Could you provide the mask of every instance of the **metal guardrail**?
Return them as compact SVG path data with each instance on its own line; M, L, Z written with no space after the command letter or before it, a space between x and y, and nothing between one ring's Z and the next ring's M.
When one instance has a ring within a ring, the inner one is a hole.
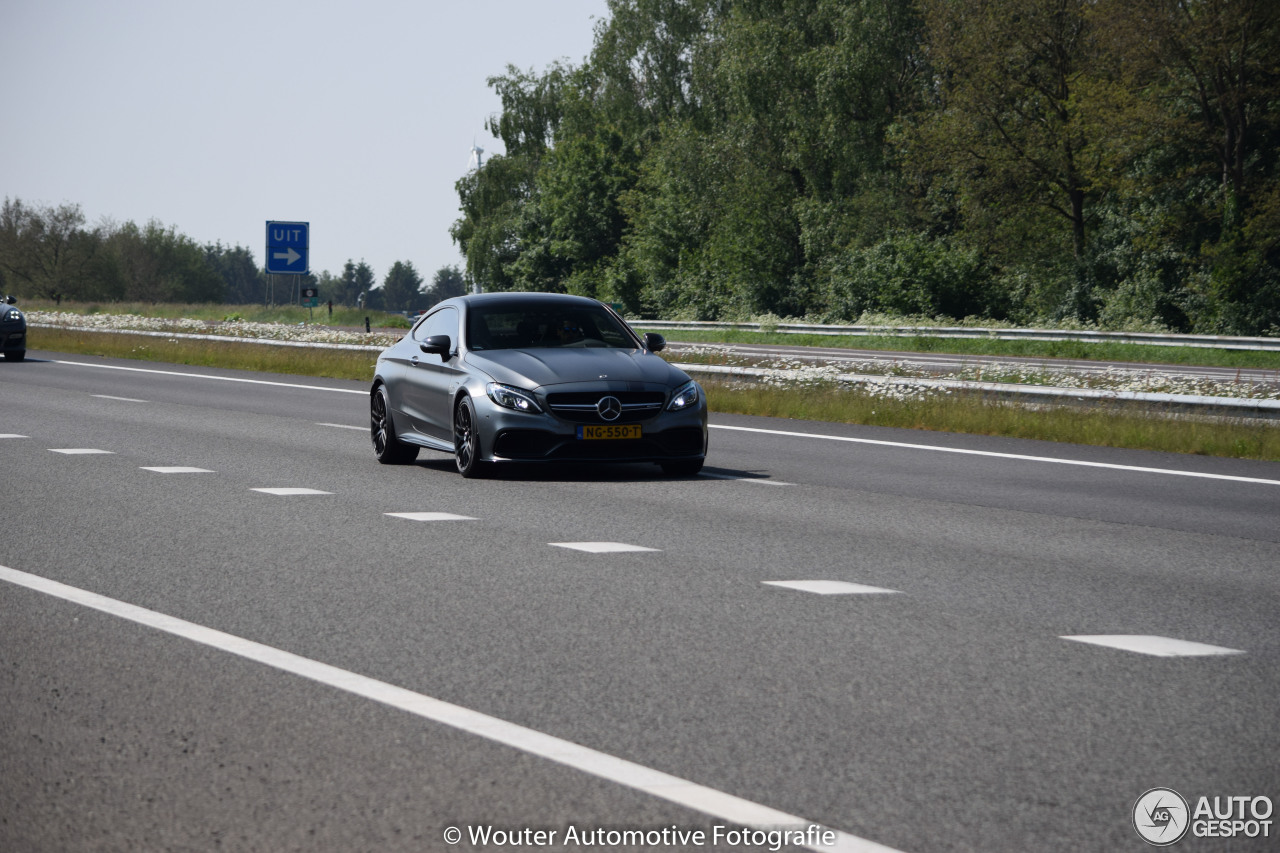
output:
M804 334L871 337L920 337L1117 343L1204 348L1269 351L1280 351L1280 337L1209 336L1153 333L959 327L850 325L831 325L800 323L783 323L771 324L707 321L629 320L631 326L655 330L734 330L788 334Z
M1235 418L1280 419L1280 399L1243 398L1072 388L963 380L929 379L859 374L838 374L834 380L853 384L923 388L981 394L987 397L1025 403L1040 403L1103 404L1137 406L1169 413L1186 413ZM702 374L745 378L756 380L787 377L788 371L765 368L681 363L674 365L692 375Z

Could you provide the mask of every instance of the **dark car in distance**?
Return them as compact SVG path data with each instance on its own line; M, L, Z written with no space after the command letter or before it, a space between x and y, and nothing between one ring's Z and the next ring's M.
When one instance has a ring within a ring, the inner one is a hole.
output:
M637 335L612 308L594 299L563 294L497 293L454 297L432 307L400 341L379 355L370 392L371 433L375 456L385 464L411 463L422 448L451 453L462 476L474 478L494 462L647 462L659 464L667 474L688 476L700 472L707 450L707 410L704 392L688 375L655 354L666 344L659 334Z
M25 358L26 352L27 324L23 313L13 306L16 300L13 296L0 297L0 348L6 360L21 361Z

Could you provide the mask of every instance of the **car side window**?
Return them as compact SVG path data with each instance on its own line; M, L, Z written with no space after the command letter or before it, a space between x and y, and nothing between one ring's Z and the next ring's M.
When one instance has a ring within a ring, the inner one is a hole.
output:
M432 336L441 335L448 335L455 349L459 340L459 321L457 309L450 307L446 307L429 315L415 329L413 335L415 340L421 342Z

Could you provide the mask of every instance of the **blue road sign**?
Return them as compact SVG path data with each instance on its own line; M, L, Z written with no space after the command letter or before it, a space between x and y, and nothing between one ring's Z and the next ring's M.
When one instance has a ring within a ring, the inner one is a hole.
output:
M266 273L271 274L305 274L309 272L309 222L300 222L266 221Z

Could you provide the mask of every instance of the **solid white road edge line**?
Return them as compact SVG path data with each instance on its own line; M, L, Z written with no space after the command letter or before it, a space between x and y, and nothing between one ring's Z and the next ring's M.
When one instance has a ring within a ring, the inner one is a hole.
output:
M1016 454L960 448L955 448L822 434L711 424L708 428L772 435L826 440L880 446L1006 459L1047 463L1135 472L1280 486L1280 480L1276 480L1170 469L1164 469L1138 466Z
M61 360L54 360L58 364L152 374L216 380L279 387L367 395L369 391L289 383L205 374L161 370L112 365L95 364Z
M1 565L0 580L115 616L356 695L554 762L734 824L753 828L805 830L817 823L506 721L275 648ZM832 845L803 845L809 850L855 853L901 853L891 848L833 829L837 841Z
M899 448L1068 465L1135 472L1280 486L1280 480L1276 480L1116 464L985 451L821 434L710 424L708 428L783 436L829 440ZM54 363L76 366L93 367L154 374L210 379L271 386L354 394L368 394L365 390L335 388L202 374L139 368L114 365L101 365L59 360Z

